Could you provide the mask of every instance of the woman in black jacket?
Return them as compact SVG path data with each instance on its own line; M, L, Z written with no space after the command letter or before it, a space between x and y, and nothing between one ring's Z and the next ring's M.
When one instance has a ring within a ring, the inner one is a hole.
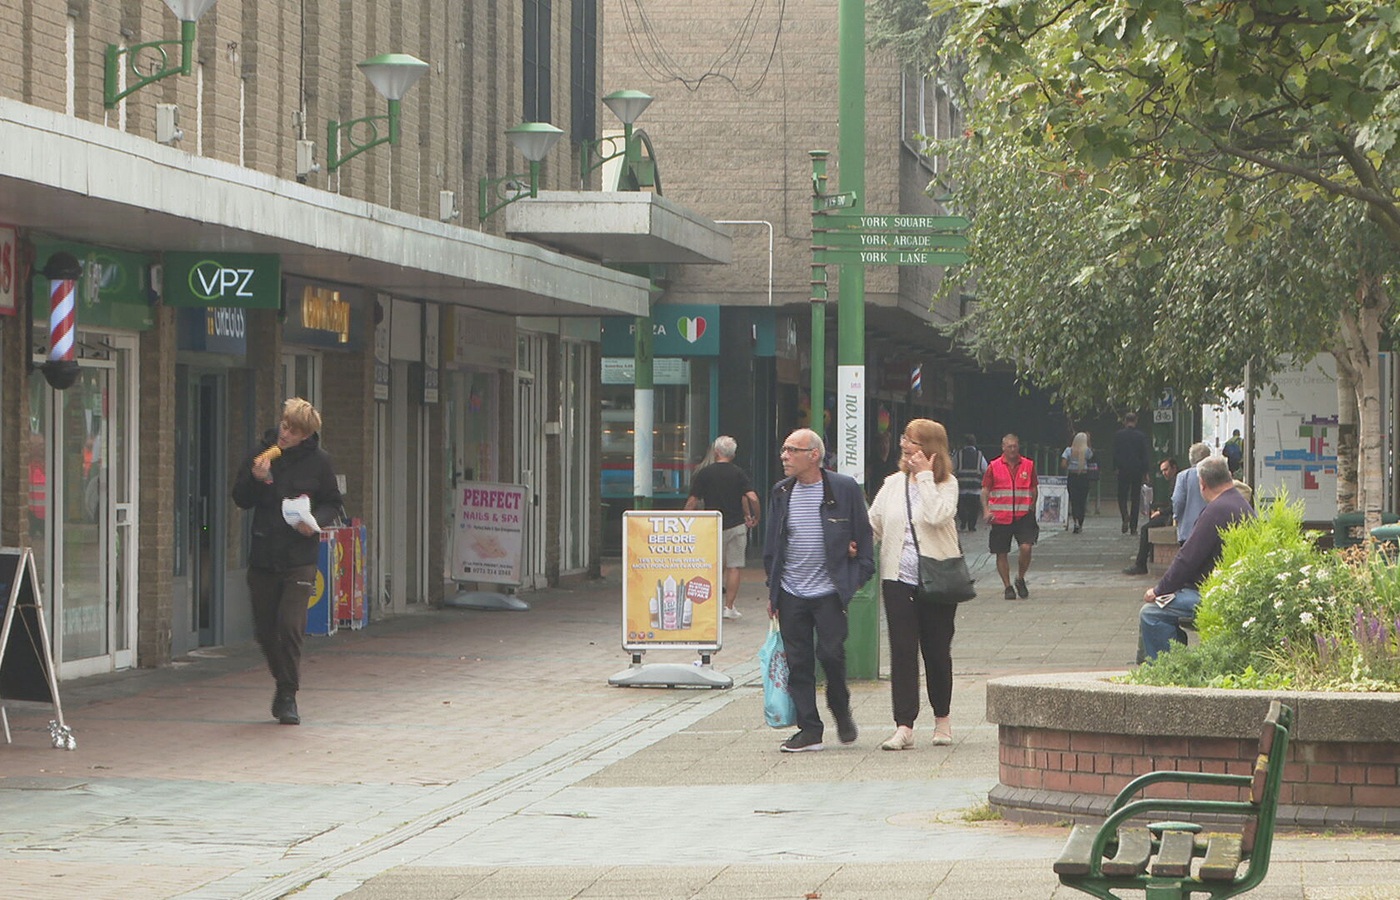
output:
M341 495L330 457L319 445L320 413L305 399L291 398L285 402L278 430L266 432L263 443L248 455L236 476L231 497L240 508L254 510L248 579L255 634L276 684L271 714L282 724L300 724L296 701L302 644L306 626L308 605L315 588L320 528L329 526L341 513ZM316 525L301 520L294 526L284 518L283 501L307 496Z

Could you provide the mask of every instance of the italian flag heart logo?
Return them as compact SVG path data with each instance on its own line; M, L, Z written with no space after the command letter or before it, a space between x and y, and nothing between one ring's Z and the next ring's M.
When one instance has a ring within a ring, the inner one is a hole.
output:
M707 324L705 318L697 316L698 317L682 317L677 320L678 333L687 341L693 343L699 340L706 331Z

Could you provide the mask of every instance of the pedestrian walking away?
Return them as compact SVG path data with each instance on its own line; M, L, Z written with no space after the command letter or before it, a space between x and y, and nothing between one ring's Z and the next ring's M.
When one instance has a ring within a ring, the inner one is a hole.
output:
M959 489L957 521L960 529L967 532L975 532L977 523L983 514L981 495L982 479L988 464L981 451L977 448L975 435L970 433L964 436L964 445L958 452L956 458L957 465L955 473L958 480Z
M823 469L824 443L813 430L800 429L790 434L779 451L785 477L774 486L769 497L764 557L769 590L769 615L777 617L789 664L789 690L796 708L798 730L780 746L785 753L823 750L824 725L816 703L816 662L821 661L826 681L826 700L843 744L855 743L859 733L852 715L846 677L845 641L848 634L847 608L854 594L875 572L873 538L863 491L853 478Z
M742 614L735 605L741 581L741 571L746 561L748 530L757 526L759 519L759 499L746 472L733 462L738 444L732 436L722 435L714 441L711 452L715 461L698 470L693 477L685 510L706 509L722 512L724 576L722 593L723 601L722 616L731 619L740 618Z
M1071 445L1064 450L1060 463L1067 473L1067 487L1074 533L1081 533L1085 516L1088 494L1092 486L1092 479L1097 476L1097 466L1092 462L1094 454L1089 444L1088 433L1080 432L1074 435Z
M320 529L331 525L342 513L341 495L329 454L320 447L321 416L312 404L300 397L286 400L278 429L266 432L262 443L247 455L236 476L231 495L237 507L253 510L251 543L247 578L255 635L276 685L271 716L287 726L301 724L296 699L300 684L300 662L308 608L315 586ZM291 525L284 511L284 501L306 497L315 523L299 519Z
M872 504L869 517L875 540L880 543L879 571L890 646L891 700L896 732L880 746L886 750L905 750L914 747L914 725L920 710L918 661L922 652L927 693L934 712L934 746L952 743L951 719L952 673L951 647L957 604L919 601L914 594L919 581L919 555L945 560L962 555L955 523L960 484L950 471L947 435L943 425L920 417L909 422L900 440L901 455L900 470L886 478Z
M1002 440L1002 455L990 463L983 480L982 503L987 512L986 520L991 526L989 537L989 552L995 556L997 569L1004 586L1004 595L1006 600L1024 599L1030 596L1025 578L1031 561L1032 549L1038 538L1039 528L1034 515L1038 493L1038 484L1033 462L1021 456L1019 438L1014 434L1006 434ZM1018 567L1014 587L1010 576L1009 553L1013 537L1018 547Z
M1117 474L1117 496L1123 533L1137 534L1141 504L1140 487L1151 466L1151 446L1147 434L1137 429L1137 413L1129 412L1123 417L1123 426L1115 435L1113 445L1114 464Z

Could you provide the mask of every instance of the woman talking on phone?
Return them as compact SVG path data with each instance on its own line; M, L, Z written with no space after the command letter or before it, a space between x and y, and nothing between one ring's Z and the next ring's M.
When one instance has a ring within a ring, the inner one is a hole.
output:
M952 687L951 645L957 604L921 602L914 597L919 578L918 555L943 559L962 556L955 524L960 486L953 474L945 426L926 418L911 419L900 437L900 469L886 478L872 504L869 515L875 539L880 542L879 571L889 633L892 703L896 732L880 746L887 750L902 750L914 747L913 727L920 710L918 662L922 652L928 694L934 713L933 745L952 744L950 707Z

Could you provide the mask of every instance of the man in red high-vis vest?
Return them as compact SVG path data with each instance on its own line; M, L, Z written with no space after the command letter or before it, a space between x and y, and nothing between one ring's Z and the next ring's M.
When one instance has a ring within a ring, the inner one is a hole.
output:
M1014 434L1006 434L1002 440L1002 455L990 463L984 475L981 495L987 521L990 525L989 552L995 555L998 573L1004 585L1004 598L1010 600L1029 597L1025 578L1031 560L1032 548L1038 538L1039 529L1034 515L1038 491L1038 482L1032 461L1021 457L1019 438ZM1013 537L1018 545L1018 573L1013 587L1009 565L1009 552Z

